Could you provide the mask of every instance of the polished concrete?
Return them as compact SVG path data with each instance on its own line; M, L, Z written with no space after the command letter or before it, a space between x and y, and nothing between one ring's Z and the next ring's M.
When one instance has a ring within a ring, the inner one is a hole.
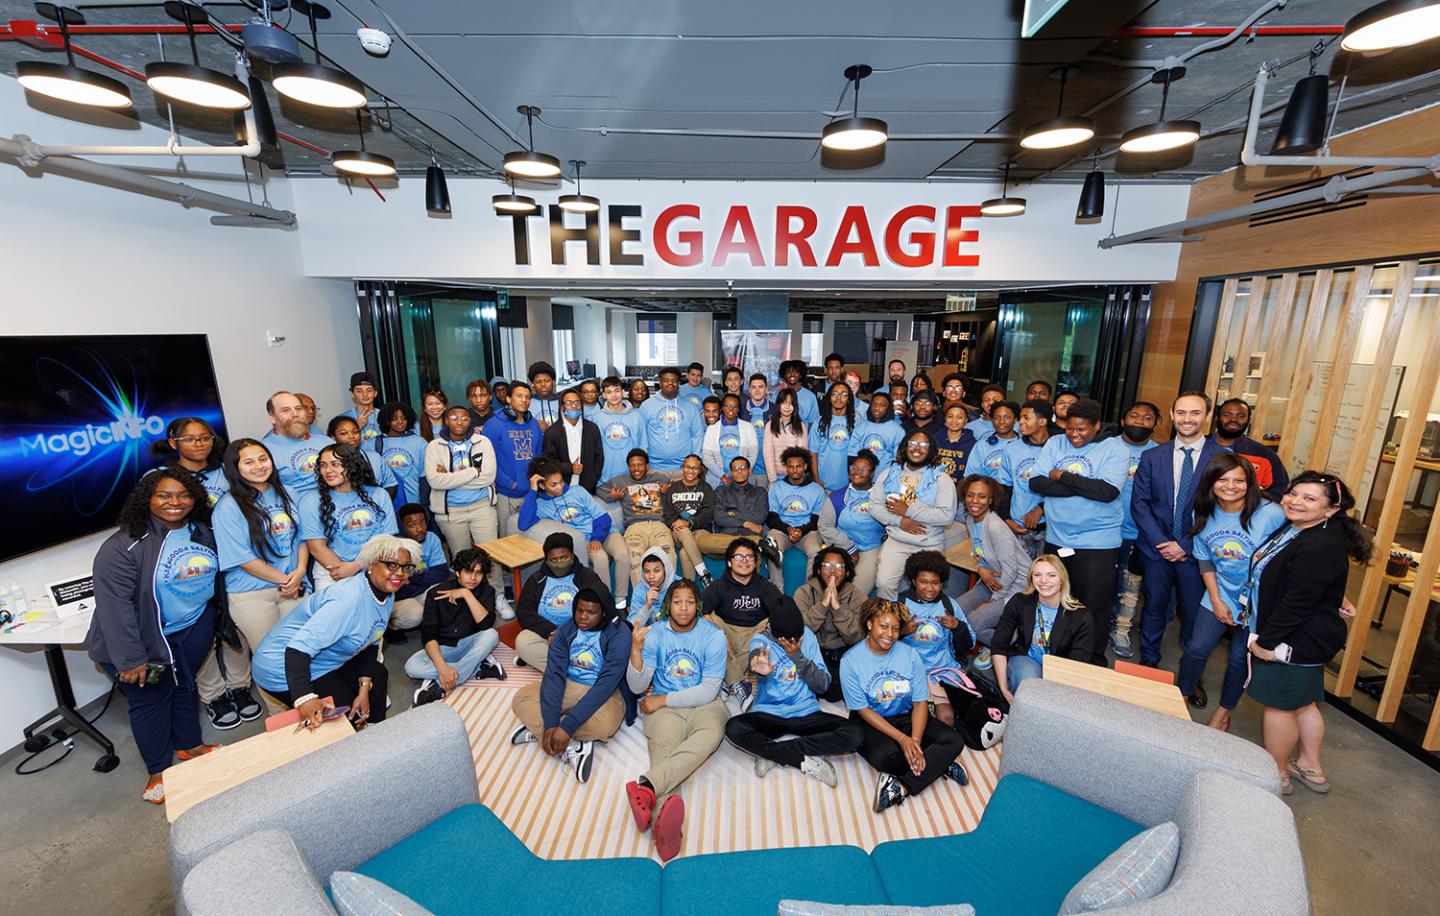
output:
M155 914L171 911L166 822L163 811L139 800L145 773L131 741L122 698L117 698L98 724L115 743L122 763L113 773L99 774L90 769L99 752L81 738L68 759L43 773L21 777L13 771L23 752L16 750L0 758L0 827L5 865L0 914ZM1327 710L1326 768L1335 788L1328 796L1319 796L1298 785L1289 803L1297 818L1316 914L1396 914L1432 911L1440 895L1440 871L1429 865L1429 854L1440 840L1440 775L1335 710ZM402 673L403 660L418 647L413 640L386 653L391 675L392 715L409 707L410 682ZM1259 709L1245 699L1236 713L1233 733L1251 740L1259 738ZM261 730L258 721L227 732L207 734L207 741L233 742ZM1224 653L1216 652L1206 679L1217 695ZM1194 713L1203 722L1209 709Z

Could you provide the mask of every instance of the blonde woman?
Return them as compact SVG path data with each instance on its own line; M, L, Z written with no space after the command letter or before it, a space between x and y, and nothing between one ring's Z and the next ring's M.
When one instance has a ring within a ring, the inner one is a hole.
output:
M1043 658L1051 653L1080 661L1088 661L1092 635L1091 617L1071 593L1069 578L1061 559L1052 554L1042 554L1030 564L1027 587L1007 602L996 625L991 645L995 678L1007 702L1013 702L1015 691L1023 680L1042 677Z

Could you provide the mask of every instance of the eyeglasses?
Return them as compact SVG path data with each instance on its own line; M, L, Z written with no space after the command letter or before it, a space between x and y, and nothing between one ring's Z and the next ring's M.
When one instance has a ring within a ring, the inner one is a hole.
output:
M828 561L826 562L822 562L821 567L822 569L833 570L840 570L844 569L844 565L842 562Z
M755 558L752 554L741 553L737 553L733 556L732 561L737 563L742 562L755 562Z
M199 436L185 436L175 437L175 441L187 445L207 445L212 444L215 440L214 435L201 435Z
M417 568L415 564L408 563L404 564L393 561L382 561L388 572L393 573L398 572L402 572L407 575L413 574Z

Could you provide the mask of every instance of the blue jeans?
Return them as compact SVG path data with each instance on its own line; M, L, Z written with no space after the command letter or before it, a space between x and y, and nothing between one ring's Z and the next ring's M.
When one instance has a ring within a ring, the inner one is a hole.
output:
M1240 701L1248 671L1248 631L1239 627L1233 628L1220 622L1210 610L1201 607L1196 616L1190 637L1186 640L1184 652L1180 663L1177 684L1182 694L1188 696L1200 681L1210 656L1219 641L1230 631L1231 637L1227 666L1223 680L1220 705L1232 711Z
M1172 592L1176 598L1176 606L1181 619L1181 646L1188 645L1204 592L1204 586L1198 566L1193 557L1176 564L1158 557L1153 558L1141 553L1143 608L1141 614L1140 659L1143 664L1157 664L1160 659L1164 633L1169 621Z
M1038 679L1042 677L1042 666L1027 654L1007 656L1007 684L1012 696L1022 681L1030 679Z
M459 684L474 677L482 662L488 657L499 642L499 634L494 628L479 631L458 641L455 646L438 645L438 649L444 662L457 671ZM439 680L439 671L426 652L422 649L411 656L405 664L405 672L409 677L419 680Z

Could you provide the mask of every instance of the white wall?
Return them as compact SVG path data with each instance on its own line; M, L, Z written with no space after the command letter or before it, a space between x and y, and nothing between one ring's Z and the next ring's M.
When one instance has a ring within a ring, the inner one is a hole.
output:
M212 227L209 212L49 173L33 177L0 159L0 267L6 284L0 333L8 335L158 333L207 333L231 436L265 432L264 400L280 386L308 392L328 417L348 405L345 389L349 373L362 366L354 290L348 281L309 279L303 275L298 233L286 230ZM28 106L16 82L0 77L0 119L6 134L25 133L41 144L159 144L165 137L158 129L118 130L50 116ZM42 655L0 648L0 749L20 742L22 727L54 705ZM45 583L88 570L102 534L0 564L0 581L18 580L32 597L39 595ZM192 161L186 182L243 199L246 193L237 161ZM102 695L108 685L81 652L67 653L78 700L83 703ZM276 207L292 207L286 182L267 169L269 198ZM266 329L275 329L289 338L279 349L266 346ZM151 168L170 168L174 161L155 157L144 163ZM201 180L209 172L230 180Z

